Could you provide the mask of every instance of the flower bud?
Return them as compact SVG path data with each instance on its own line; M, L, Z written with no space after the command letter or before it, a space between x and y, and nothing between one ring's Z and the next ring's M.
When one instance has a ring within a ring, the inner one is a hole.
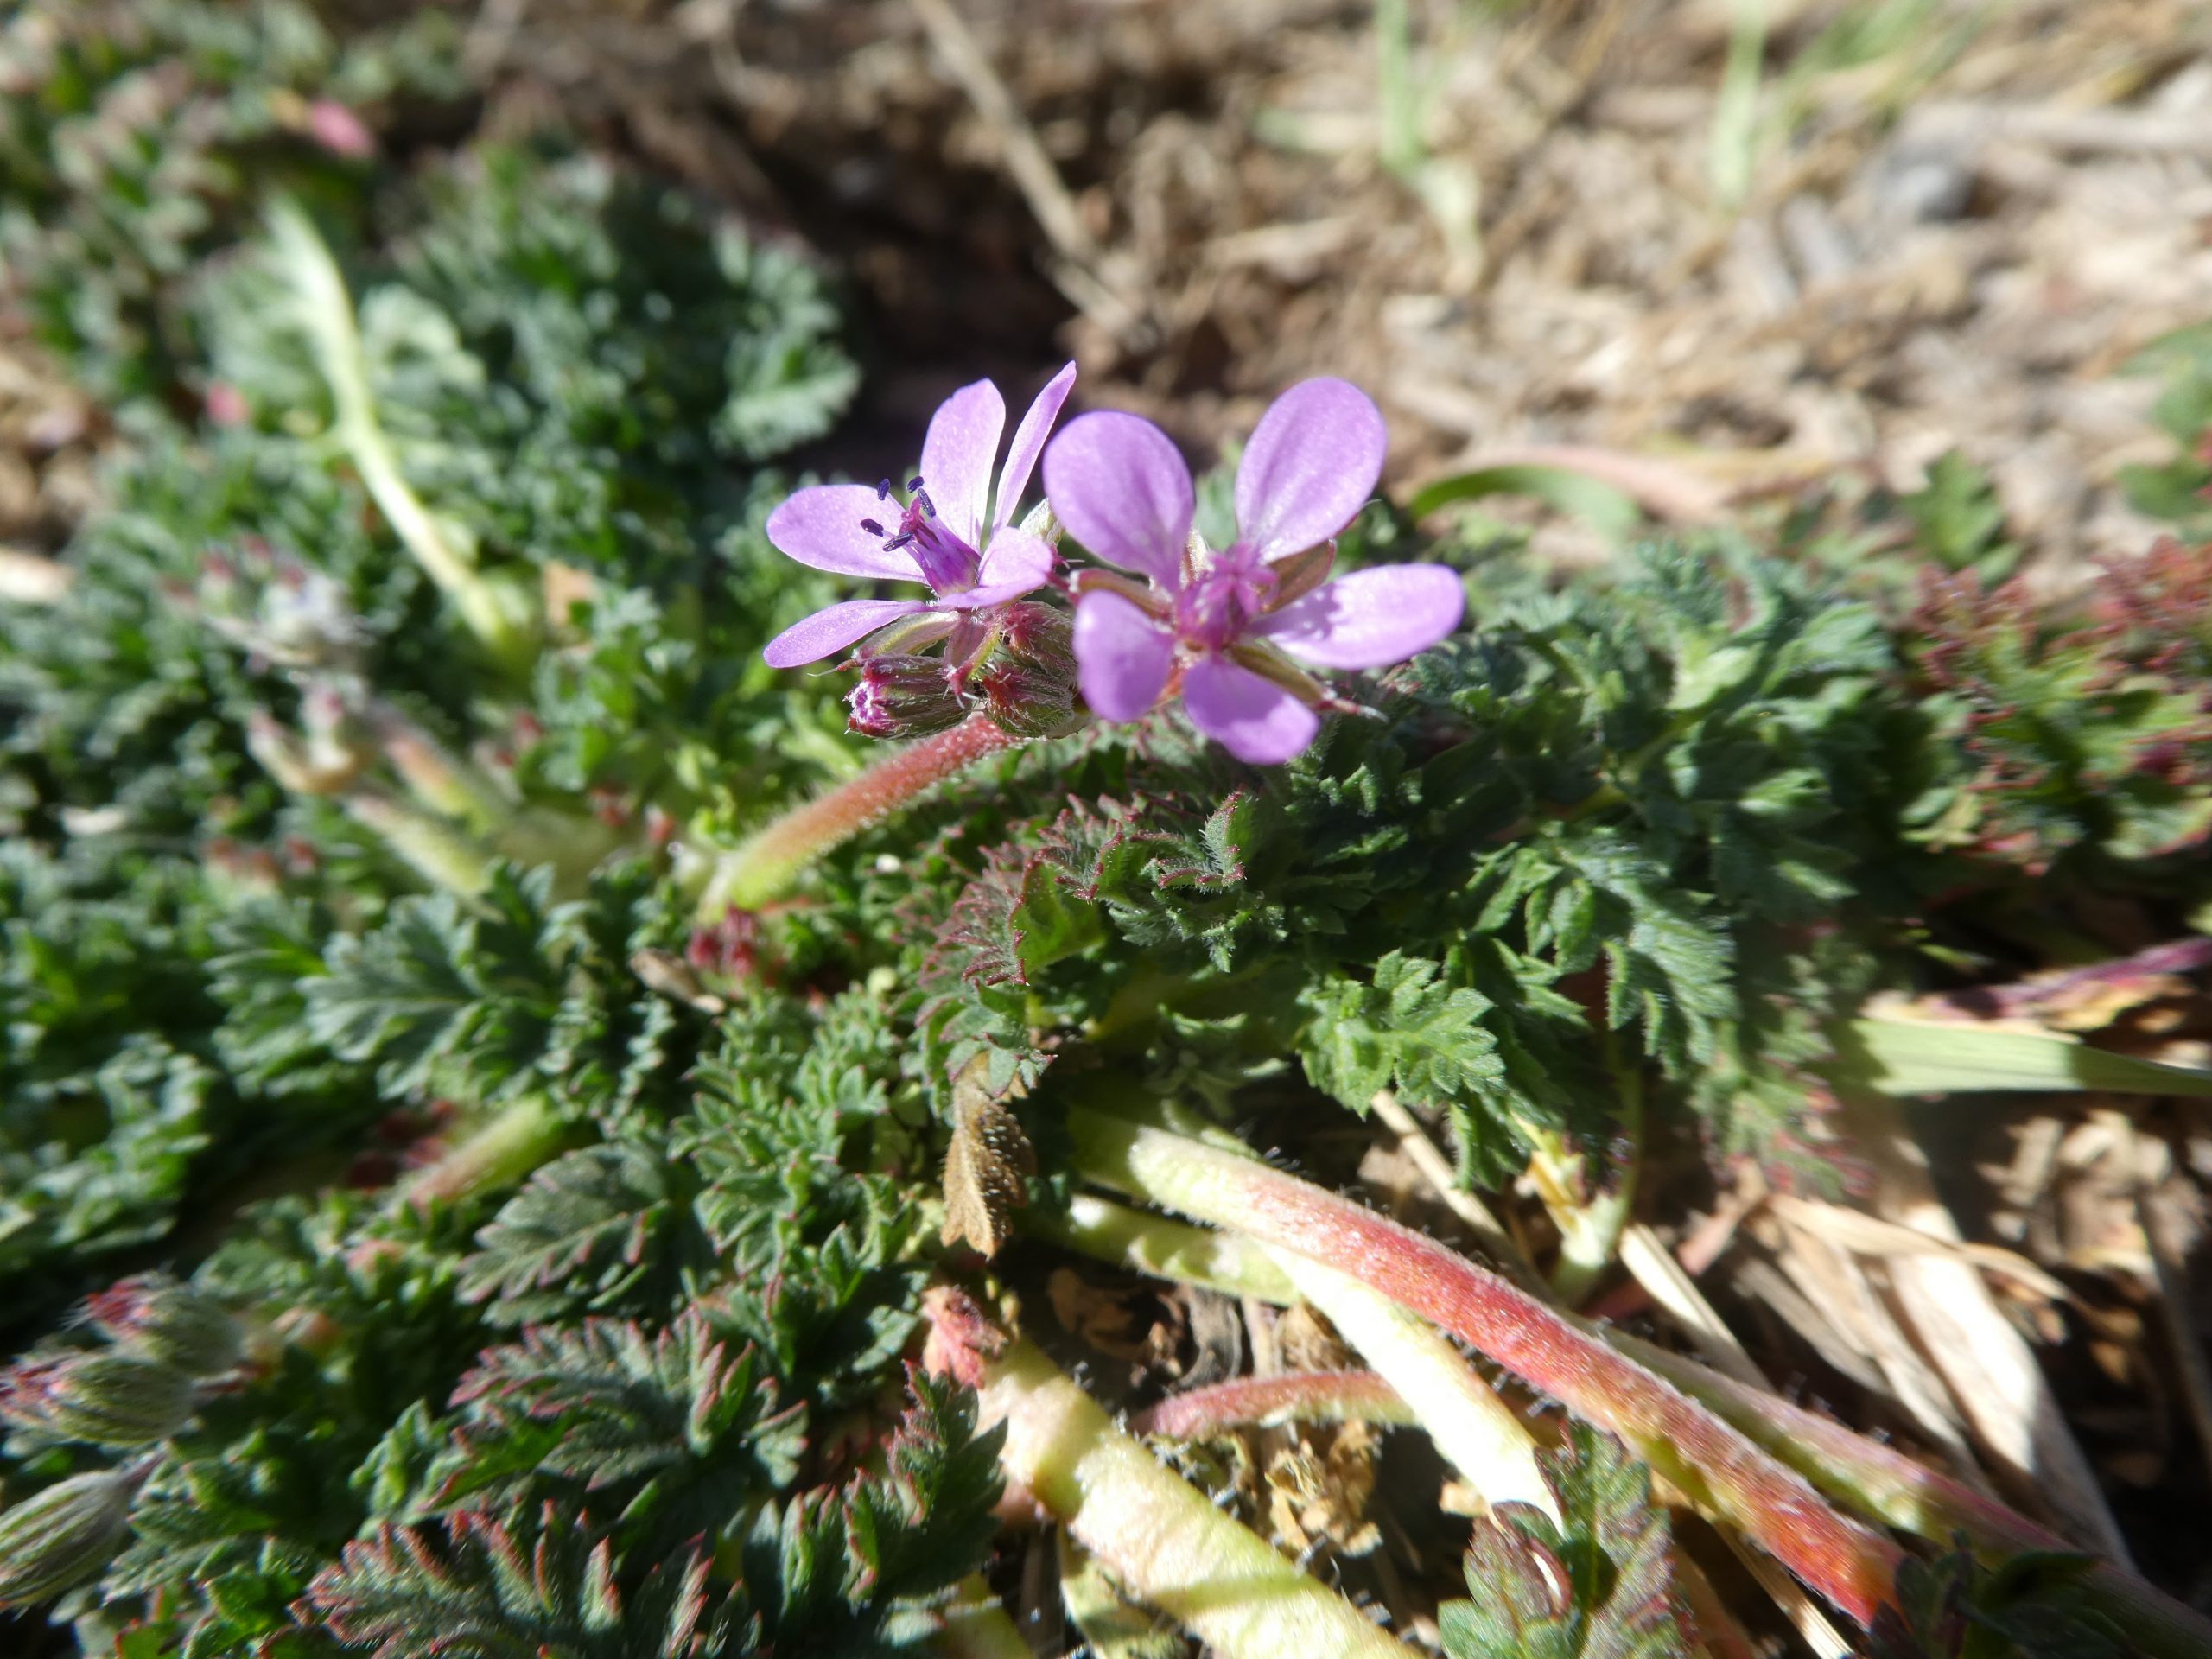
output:
M325 796L340 792L359 771L357 757L336 742L331 733L326 731L311 741L302 737L264 709L249 712L246 736L248 752L281 787L294 794Z
M960 721L966 711L948 682L944 664L931 658L892 654L863 660L859 681L849 695L849 731L865 736L890 739L916 738L946 729Z
M0 1513L0 1608L22 1607L48 1600L87 1580L105 1567L123 1539L134 1498L146 1476L143 1470L98 1471L79 1475L52 1485Z
M359 723L341 692L329 683L309 683L300 699L300 729L304 741L306 762L319 781L319 792L327 792L350 783L366 766L369 759Z
M86 1313L89 1323L130 1354L156 1364L170 1366L192 1377L215 1376L236 1368L244 1359L245 1331L241 1322L219 1300L156 1274L121 1281L90 1299Z
M195 1391L191 1379L175 1368L120 1353L79 1353L20 1362L0 1376L0 1421L47 1439L117 1446L140 1446L164 1440L183 1427L193 1414Z
M461 820L480 830L490 830L512 816L512 807L500 797L498 788L473 765L454 756L426 729L390 704L378 703L369 710L367 721L378 746L416 801L434 811Z
M1058 673L1010 660L992 662L975 682L984 708L995 723L1012 735L1028 738L1058 735L1077 724L1072 672Z
M1000 626L999 651L1025 664L1072 682L1076 671L1071 614L1059 608L1032 601L1018 601L1007 606Z

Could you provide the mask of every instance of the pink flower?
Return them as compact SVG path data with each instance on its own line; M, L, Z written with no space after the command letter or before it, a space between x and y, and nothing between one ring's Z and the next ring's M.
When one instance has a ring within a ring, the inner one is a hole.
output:
M799 490L774 510L766 525L770 542L789 557L816 569L865 578L924 582L934 601L868 599L841 602L803 620L770 642L763 655L772 666L788 669L830 656L902 617L929 612L961 613L1005 602L1046 583L1055 557L1046 542L1013 525L1014 511L1077 374L1071 362L1039 394L1014 432L994 498L991 474L1006 417L1002 397L988 379L957 390L936 410L925 437L920 474L909 481L906 503L897 501L890 484L819 486Z
M1370 399L1346 381L1306 380L1284 392L1264 415L1242 458L1234 491L1238 539L1217 554L1192 535L1195 497L1190 474L1169 438L1147 421L1116 411L1084 415L1059 434L1044 459L1048 498L1058 518L1094 556L1150 580L1146 587L1101 571L1081 576L1073 637L1082 690L1094 712L1111 721L1135 720L1178 683L1192 721L1246 762L1275 764L1300 753L1316 734L1325 690L1297 664L1338 670L1373 669L1408 658L1443 639L1459 622L1465 601L1459 575L1441 564L1405 564L1361 570L1327 582L1335 537L1375 492L1387 443L1382 421Z

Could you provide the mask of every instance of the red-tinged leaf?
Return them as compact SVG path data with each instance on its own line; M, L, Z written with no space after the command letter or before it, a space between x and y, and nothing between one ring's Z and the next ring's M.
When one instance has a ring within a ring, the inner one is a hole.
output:
M1664 1514L1651 1503L1649 1471L1610 1437L1578 1422L1564 1445L1542 1455L1543 1470L1559 1503L1561 1525L1528 1504L1506 1504L1476 1526L1465 1567L1472 1599L1440 1609L1440 1628L1451 1659L1678 1659L1693 1649L1675 1610L1669 1528Z

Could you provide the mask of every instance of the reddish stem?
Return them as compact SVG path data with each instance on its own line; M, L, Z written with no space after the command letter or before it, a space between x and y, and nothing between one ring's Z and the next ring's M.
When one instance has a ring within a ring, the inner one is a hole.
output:
M1416 1420L1404 1401L1382 1376L1370 1371L1342 1370L1247 1378L1190 1390L1165 1400L1130 1421L1133 1433L1192 1440L1222 1434L1240 1427L1288 1420L1335 1422L1356 1421L1389 1424L1410 1424Z
M805 865L981 760L1028 741L1007 733L980 710L948 730L912 743L876 761L857 776L761 829L721 862L710 884L701 912L718 918L729 906L752 909L781 895Z
M2075 1546L1995 1500L1826 1416L1707 1369L1696 1362L1618 1332L1607 1332L1609 1340L1684 1390L1838 1500L1938 1542L1961 1533L1980 1549L2005 1554L2042 1552L2077 1553ZM2202 1659L2212 1651L2212 1621L2119 1567L2100 1560L2088 1571L2087 1585L2101 1610L2121 1624L2138 1652L2166 1659Z
M1894 1599L1895 1579L1904 1554L1893 1541L1840 1515L1795 1471L1644 1369L1576 1328L1549 1308L1433 1241L1343 1198L1237 1154L1077 1107L1067 1117L1084 1173L1338 1268L1464 1340L1581 1416L1617 1433L1677 1488L1699 1497L1862 1625Z

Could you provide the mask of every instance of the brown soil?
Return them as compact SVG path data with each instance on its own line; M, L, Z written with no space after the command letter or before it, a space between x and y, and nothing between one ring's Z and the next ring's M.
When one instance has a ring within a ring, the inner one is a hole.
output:
M1145 410L1202 447L1246 429L1268 396L1305 374L1342 373L1374 391L1395 423L1394 477L1412 483L1517 445L1573 443L1662 456L1689 496L1853 468L1900 487L1952 446L1993 468L2018 533L2055 563L2141 545L2151 532L2112 487L2118 466L2165 453L2144 421L2154 389L2115 372L2144 342L2212 309L2212 16L2181 0L2027 0L2018 5L1773 3L1758 101L1738 144L1720 93L1736 8L1726 0L1412 5L1412 95L1395 142L1379 97L1374 10L1308 0L693 0L485 7L473 46L514 99L591 111L637 149L766 219L791 225L842 264L864 299L879 365L867 421L896 465L944 386L979 372L1038 378L1065 353L1083 362L1082 399ZM1837 28L1883 14L1905 21L1854 52L1838 47Z

